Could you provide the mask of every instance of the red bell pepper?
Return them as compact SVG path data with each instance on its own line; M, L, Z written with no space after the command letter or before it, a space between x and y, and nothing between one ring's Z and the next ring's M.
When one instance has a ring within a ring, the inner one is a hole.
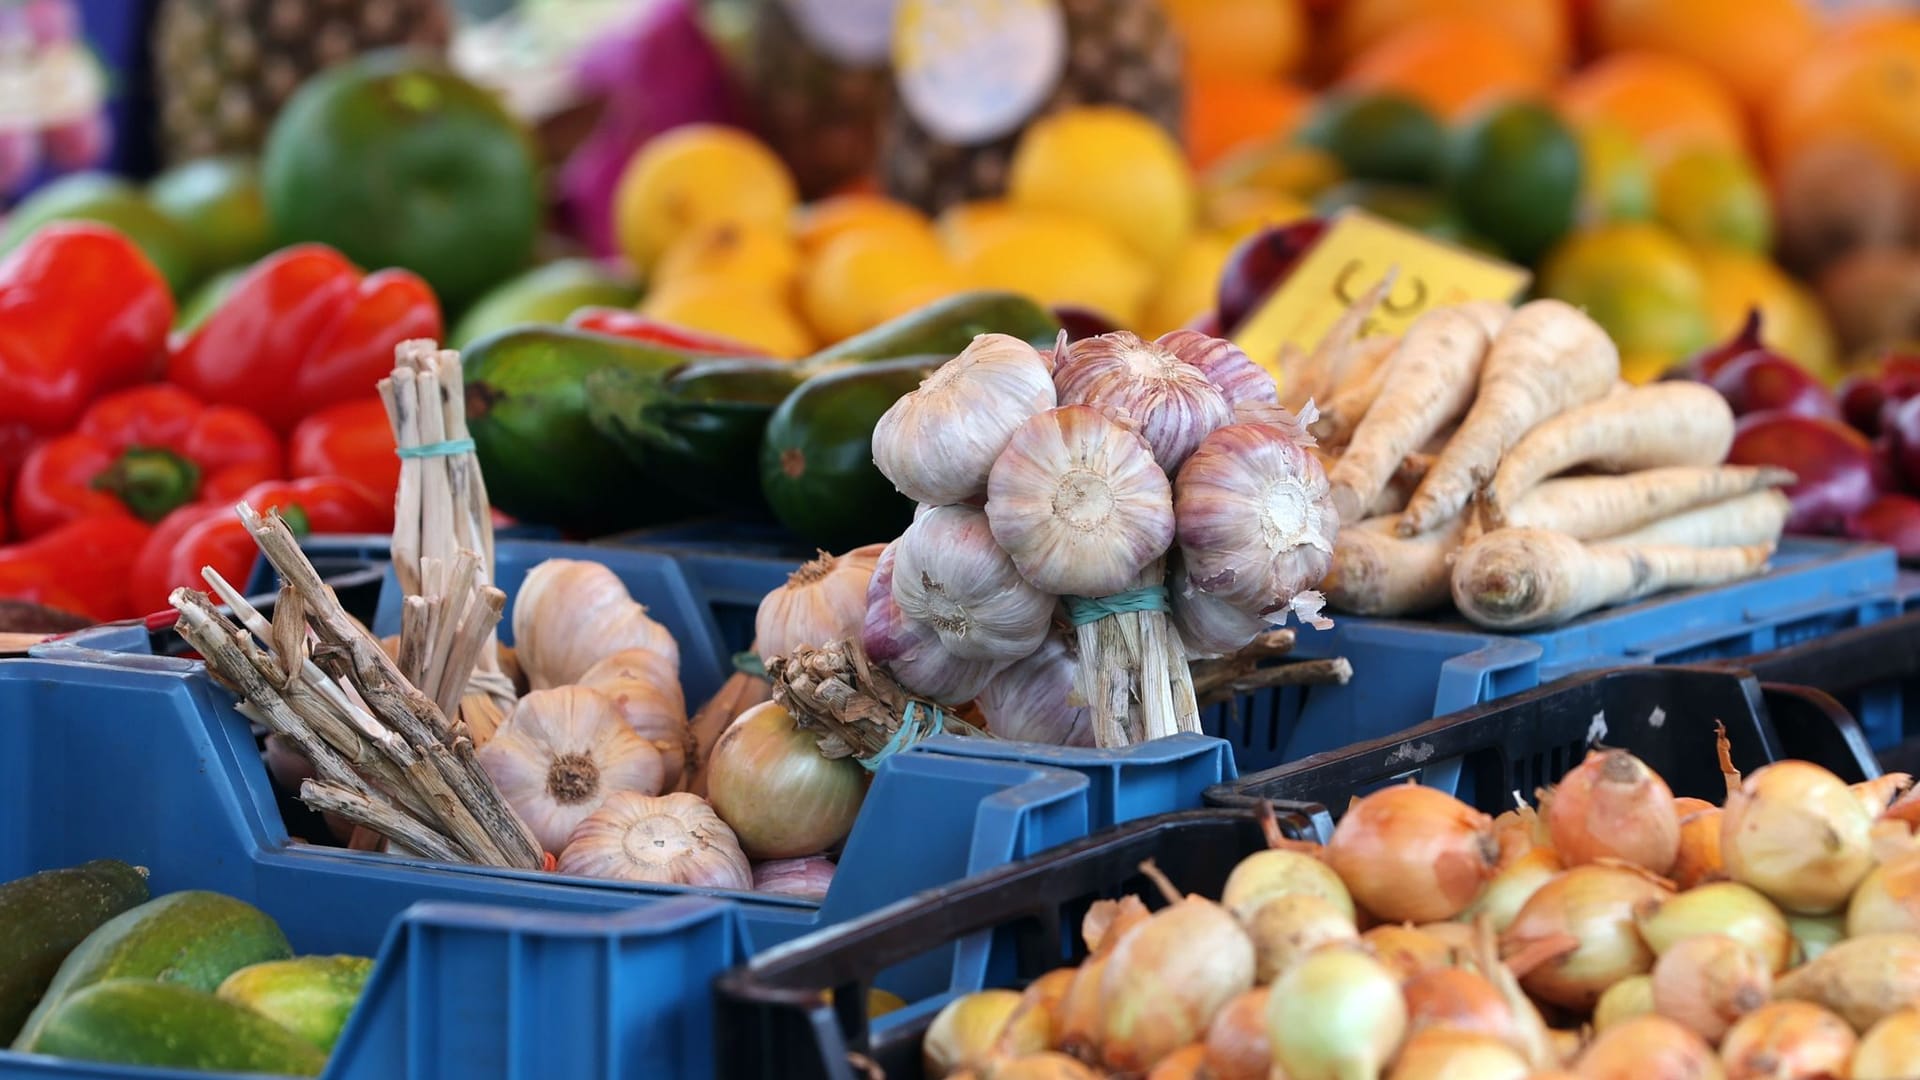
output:
M765 350L723 336L682 328L625 309L604 307L587 307L576 310L566 321L566 326L583 331L627 338L694 352L733 357L767 357Z
M200 569L210 565L238 588L243 588L257 555L257 544L233 511L234 505L243 501L262 513L277 509L297 535L379 533L392 530L392 504L382 506L353 482L339 477L312 477L290 481L272 481L254 486L229 503L191 505L177 510L157 527L133 560L129 589L134 604L145 612L166 609L172 589L184 586L207 590Z
M129 617L138 612L129 597L127 568L134 560L152 531L144 524L126 513L111 513L70 522L33 540L0 548L0 597L27 601L103 621Z
M289 441L290 474L295 477L316 476L339 476L359 483L372 497L392 506L397 493L401 466L386 409L378 397L369 398L340 403L305 418L295 429Z
M74 519L125 510L147 523L158 522L177 507L207 499L227 504L253 485L285 475L281 440L262 420L234 407L205 405L177 385L156 384L120 391L96 401L81 418L75 431L37 445L22 466L12 504L16 526L23 537L32 538Z
M323 245L303 244L277 252L248 269L222 303L197 329L173 342L167 368L168 378L209 402L236 405L263 418L279 432L289 432L302 417L329 405L373 394L377 381L392 372L395 346L408 339L442 337L442 317L432 291L422 279L403 269L386 269L367 275L337 252Z
M68 432L89 403L103 392L155 378L163 367L168 328L175 312L164 278L132 242L113 229L97 224L55 223L37 230L0 265L0 418L0 472L16 467L32 437Z

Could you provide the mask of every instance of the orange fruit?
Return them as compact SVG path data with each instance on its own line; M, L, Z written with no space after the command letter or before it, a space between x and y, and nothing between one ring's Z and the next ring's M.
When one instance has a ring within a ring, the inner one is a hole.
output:
M616 232L623 252L638 268L650 269L661 254L685 233L727 223L785 227L797 200L794 182L782 161L766 146L744 131L719 125L693 124L675 128L646 142L624 169L614 195Z
M1870 145L1911 172L1920 172L1920 16L1882 17L1838 35L1786 76L1764 119L1767 148L1774 162L1788 161L1808 143L1824 138L1851 138Z
M1289 83L1257 79L1217 77L1203 74L1192 77L1185 96L1185 129L1187 158L1196 169L1205 169L1230 152L1260 141L1286 139L1298 127L1314 99L1310 93Z
M1183 43L1187 71L1227 77L1273 79L1293 72L1302 56L1308 32L1305 16L1296 0L1163 0L1163 5Z
M845 232L824 245L808 264L802 286L802 306L808 322L824 342L838 341L963 288L960 272L929 227L919 234L893 227Z
M1018 210L961 223L947 241L970 287L1015 291L1048 305L1074 304L1098 311L1117 326L1130 327L1138 325L1144 305L1155 284L1155 267L1107 230L1081 217L1042 211Z
M1480 18L1448 17L1424 20L1388 36L1349 64L1339 80L1340 88L1359 91L1399 91L1416 98L1444 119L1457 119L1499 98L1540 95L1551 84L1553 71L1548 62L1498 23Z
M653 280L658 286L668 286L677 281L706 277L724 278L739 284L758 287L776 296L787 296L799 276L800 253L785 229L725 222L685 233L664 251L654 269Z
M1750 107L1757 108L1766 101L1784 74L1815 46L1819 32L1817 17L1809 0L1593 0L1590 18L1597 45L1603 50L1644 49L1677 55L1692 60L1715 74Z
M652 291L638 309L643 314L682 328L718 334L766 350L769 355L784 358L797 358L813 352L815 344L811 333L785 300L756 285L715 277L683 279Z
M1331 30L1332 51L1340 61L1356 57L1410 24L1432 17L1481 16L1501 26L1552 71L1565 67L1570 50L1572 33L1565 0L1502 0L1498 4L1481 0L1346 0L1333 15Z
M1559 90L1555 101L1565 116L1579 128L1607 122L1631 134L1650 155L1659 156L1700 143L1737 151L1747 148L1747 128L1740 102L1711 72L1681 57L1643 51L1625 51L1603 57L1570 78Z
M931 222L916 208L882 196L866 194L841 194L832 196L800 208L795 219L794 233L803 254L813 255L839 235L852 231L886 228L925 233L931 229Z

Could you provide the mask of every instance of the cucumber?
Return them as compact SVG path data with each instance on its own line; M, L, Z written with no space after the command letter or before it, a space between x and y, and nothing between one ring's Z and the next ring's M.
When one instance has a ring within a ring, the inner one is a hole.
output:
M69 954L12 1045L15 1050L34 1051L44 1025L65 999L85 988L110 980L128 978L177 984L212 993L229 974L253 963L290 957L293 951L283 932L264 912L238 899L212 892L188 891L167 894L121 913L100 926Z
M306 956L251 965L235 972L222 982L216 993L220 998L251 1009L276 1022L322 1050L332 1051L361 994L375 964L371 958L346 955Z
M929 355L949 358L959 353L980 333L1002 333L1049 346L1053 345L1061 324L1049 311L1022 294L983 290L959 293L923 307L844 340L799 362L800 371L811 376L847 364Z
M115 860L96 860L76 867L43 871L0 886L0 1046L12 1041L53 980L65 958L104 922L148 900L146 871Z
M50 1016L34 1048L36 1052L73 1059L141 1066L315 1077L325 1069L327 1054L266 1016L208 992L183 985L134 979L113 979L91 985L66 997Z
M934 354L844 368L811 378L782 403L768 422L759 465L762 490L778 521L803 540L835 552L894 538L911 522L915 503L898 493L873 463L871 440L875 424L894 402L912 390L948 357Z

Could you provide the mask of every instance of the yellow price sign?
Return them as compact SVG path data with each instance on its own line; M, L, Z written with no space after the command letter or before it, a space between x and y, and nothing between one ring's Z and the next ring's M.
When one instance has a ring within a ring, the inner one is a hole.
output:
M1357 210L1342 211L1274 293L1231 335L1238 346L1279 378L1279 360L1285 346L1310 352L1348 307L1383 278L1390 268L1397 268L1396 282L1362 330L1362 336L1403 332L1420 315L1435 308L1478 300L1517 301L1531 282L1531 274L1523 268L1408 230Z

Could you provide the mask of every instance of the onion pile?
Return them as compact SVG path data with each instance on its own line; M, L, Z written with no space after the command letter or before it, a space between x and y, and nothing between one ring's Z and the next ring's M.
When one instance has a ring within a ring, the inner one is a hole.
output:
M1725 808L1673 795L1665 781L1630 753L1598 750L1542 796L1539 815L1526 807L1495 819L1440 791L1402 784L1353 800L1325 848L1279 838L1234 866L1217 901L1182 894L1149 863L1142 867L1163 895L1157 912L1133 898L1097 903L1083 926L1089 959L1035 981L1020 1000L1046 1020L1018 1030L1051 1032L1040 1045L998 1035L1016 1028L1009 990L963 996L946 1006L934 1030L976 1032L966 1053L929 1053L929 1075L981 1080L1031 1076L1143 1077L1147 1080L1479 1080L1870 1080L1920 1076L1920 849L1911 830L1918 804L1894 798L1910 781L1898 774L1851 787L1820 767L1799 761L1775 763L1742 780L1723 759L1730 797ZM1783 841L1783 835L1817 840L1803 851Z

